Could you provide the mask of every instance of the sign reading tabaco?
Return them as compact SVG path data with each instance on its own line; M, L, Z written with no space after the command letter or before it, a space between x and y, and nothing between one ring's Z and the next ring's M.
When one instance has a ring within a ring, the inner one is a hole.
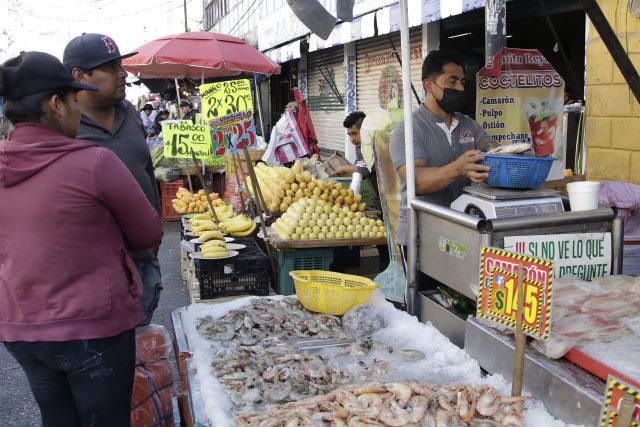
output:
M476 120L493 140L502 144L511 143L531 143L536 156L551 156L556 158L548 179L558 179L563 177L565 147L563 133L563 115L564 81L542 54L537 49L524 49L502 48L494 57L492 62L480 70L477 75Z

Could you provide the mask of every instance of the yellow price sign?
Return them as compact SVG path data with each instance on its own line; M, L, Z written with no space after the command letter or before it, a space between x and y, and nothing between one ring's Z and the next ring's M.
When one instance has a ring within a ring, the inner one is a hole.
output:
M522 264L523 272L524 300L522 310L523 316L522 329L526 334L543 340L548 337L550 327L553 268L553 263L547 260L530 257L496 248L482 247L480 270L480 289L477 305L477 316L485 318L515 329L516 324L518 279L518 267Z
M492 279L488 308L489 313L500 319L504 320L509 326L515 327L517 318L517 300L518 278L517 274L498 269L494 269ZM523 330L528 333L536 334L540 325L540 312L541 301L543 293L541 284L528 279L524 279L523 325Z
M207 121L243 111L249 111L253 112L253 104L250 83L249 79L240 79L200 85L200 93L203 105L203 113Z
M606 387L603 405L601 409L600 422L600 427L636 427L640 426L640 389L633 384L622 380L612 375L609 375Z
M212 156L211 147L211 134L207 126L203 125L188 123L190 124L180 123L168 123L162 122L163 131L164 151L164 157L185 158L191 158L191 152L193 151L197 159L205 159Z

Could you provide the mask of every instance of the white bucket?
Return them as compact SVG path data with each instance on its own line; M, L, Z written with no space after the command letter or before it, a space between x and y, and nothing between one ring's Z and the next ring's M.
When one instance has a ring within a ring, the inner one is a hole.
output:
M598 205L599 192L601 184L600 182L592 181L579 181L566 184L570 203L571 211L581 211L597 209Z

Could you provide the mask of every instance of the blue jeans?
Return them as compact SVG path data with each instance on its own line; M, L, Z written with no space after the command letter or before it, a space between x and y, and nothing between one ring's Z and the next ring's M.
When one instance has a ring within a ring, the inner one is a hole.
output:
M142 326L150 323L154 312L157 308L162 288L161 283L161 277L160 266L157 258L155 256L153 259L146 261L136 261L135 264L143 283L143 295L141 301L141 308L147 319L141 323Z
M129 427L131 398L134 379L135 357L135 330L131 329L115 336L106 338L57 342L46 341L38 342L5 342L6 348L21 366L27 376L32 392L39 407L44 427L56 426Z

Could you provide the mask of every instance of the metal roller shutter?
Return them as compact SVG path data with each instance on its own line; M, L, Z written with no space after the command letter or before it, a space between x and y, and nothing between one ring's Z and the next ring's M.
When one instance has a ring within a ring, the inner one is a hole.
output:
M336 89L343 100L344 98L344 78L343 74L344 52L343 45L310 53L308 57L308 93L309 109L319 142L319 147L324 151L344 151L345 131L342 126L345 115L345 106L335 93Z
M357 102L358 108L368 114L372 111L379 110L389 111L392 115L402 117L403 102L402 91L402 70L391 46L388 35L356 42L357 62ZM422 97L421 72L422 59L421 34L421 27L411 29L410 36L411 58L411 75L413 84L419 96ZM399 31L391 35L392 39L399 56L401 47ZM418 104L414 97L413 102L414 109Z

